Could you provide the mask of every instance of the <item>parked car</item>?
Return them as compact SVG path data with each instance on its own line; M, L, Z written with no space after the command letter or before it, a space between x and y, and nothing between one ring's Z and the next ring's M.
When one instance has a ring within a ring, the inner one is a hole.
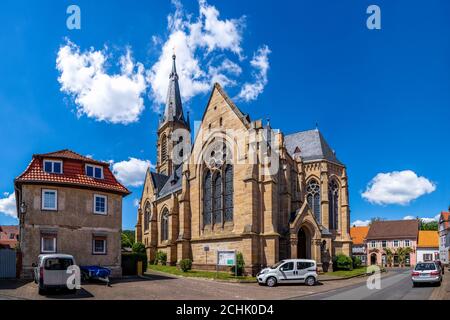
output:
M43 294L46 290L51 289L67 289L67 280L71 274L67 272L68 267L75 264L75 260L72 255L60 254L42 254L44 255L39 255L37 264L33 264L34 270L34 281L38 284L39 288L39 294Z
M287 259L281 261L274 265L260 271L257 275L257 280L260 285L266 285L270 287L274 287L278 284L289 283L304 283L309 286L314 286L317 282L318 274L316 261L304 259Z
M442 272L443 275L445 270L443 265L441 261L439 260L434 261L438 264Z
M435 262L419 262L415 267L412 272L411 277L414 288L420 283L435 283L440 286L442 279L442 274L440 266Z

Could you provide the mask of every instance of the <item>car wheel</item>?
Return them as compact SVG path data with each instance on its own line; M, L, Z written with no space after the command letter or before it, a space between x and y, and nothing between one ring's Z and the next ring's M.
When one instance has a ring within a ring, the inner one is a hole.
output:
M38 294L41 295L45 295L46 294L46 290L42 288L39 288L38 290Z
M276 286L277 282L276 278L274 277L269 277L266 282L266 283L268 287L272 287Z
M414 282L413 281L413 286L414 288L418 286L418 284Z
M314 286L316 283L316 279L314 277L310 276L311 277L307 277L305 281L305 284L309 286Z

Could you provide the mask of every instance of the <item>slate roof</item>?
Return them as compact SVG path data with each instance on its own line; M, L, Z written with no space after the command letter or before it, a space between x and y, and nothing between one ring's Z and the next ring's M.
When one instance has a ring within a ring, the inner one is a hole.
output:
M369 231L365 240L393 239L417 239L419 230L419 222L416 220L395 220L393 221L376 221L371 224Z
M285 136L285 142L286 148L288 152L291 156L300 155L303 161L322 160L326 160L340 164L342 164L337 158L335 154L322 135L318 129L299 132Z
M182 165L175 168L174 172L169 176L154 172L150 172L152 180L154 185L158 190L157 195L157 199L159 199L178 191L182 189Z
M65 149L60 151L50 153L33 155L32 161L23 173L14 180L16 185L27 183L37 183L85 187L127 195L131 193L128 189L119 182L117 180L109 168L109 163L98 161L81 155L70 150ZM43 159L58 159L63 161L63 174L48 173L43 170ZM85 163L98 165L103 167L104 179L97 179L90 177L85 174Z
M165 112L161 124L168 122L181 122L188 125L184 117L182 106L182 102L178 80L178 75L176 69L176 57L177 56L173 55L173 60L172 71L169 77L169 83L166 102Z

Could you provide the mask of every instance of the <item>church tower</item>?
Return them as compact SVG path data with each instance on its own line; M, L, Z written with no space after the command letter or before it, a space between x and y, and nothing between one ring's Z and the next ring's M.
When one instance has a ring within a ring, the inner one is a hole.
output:
M184 129L190 132L189 117L185 119L183 112L182 104L178 79L178 75L176 69L176 57L174 53L172 57L173 61L172 70L169 77L169 83L164 115L160 121L158 131L158 138L157 147L158 151L156 172L169 176L174 172L172 157L172 152L175 145L180 142L180 139L174 139L173 134L176 129Z

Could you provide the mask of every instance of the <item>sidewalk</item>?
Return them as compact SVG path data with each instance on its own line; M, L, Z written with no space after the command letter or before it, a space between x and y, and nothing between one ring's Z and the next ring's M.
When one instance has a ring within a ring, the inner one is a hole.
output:
M434 289L429 299L430 300L450 300L450 271L447 270L444 274L443 276L443 280L441 286Z

